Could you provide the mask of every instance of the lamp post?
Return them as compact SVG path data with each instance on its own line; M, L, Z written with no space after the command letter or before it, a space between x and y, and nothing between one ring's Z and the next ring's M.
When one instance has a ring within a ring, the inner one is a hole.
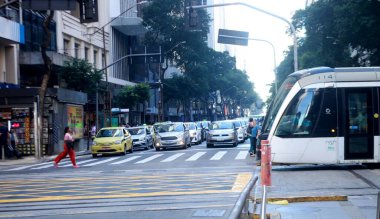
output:
M208 5L198 5L189 7L185 7L188 9L193 8L191 9L196 9L214 7L228 6L235 5L241 5L249 8L263 13L279 19L287 23L290 27L292 31L293 37L294 57L294 71L297 71L298 69L298 53L297 38L295 28L291 22L290 22L286 19L280 16L270 12L264 10L245 3L239 2L235 2L231 3L218 4Z
M160 85L159 90L160 95L159 100L159 116L158 116L159 121L164 121L165 117L164 113L163 96L163 85L164 75L166 70L169 66L168 67L168 63L166 63L166 67L164 68L162 67L162 63L159 73L159 81L158 81ZM170 52L177 47L182 44L186 43L186 41L181 41L165 52L164 55L165 55Z

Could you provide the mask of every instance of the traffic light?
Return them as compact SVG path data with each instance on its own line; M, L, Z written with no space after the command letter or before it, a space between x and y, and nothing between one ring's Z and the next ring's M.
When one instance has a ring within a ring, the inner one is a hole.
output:
M196 9L193 9L192 6L202 5L205 2L202 0L190 0L187 2L187 6L190 8L187 10L185 10L185 15L186 27L191 30L196 30L200 29L200 23L198 14Z
M81 23L86 23L97 22L98 20L98 7L97 0L79 0L80 9L79 7L80 13L80 19Z

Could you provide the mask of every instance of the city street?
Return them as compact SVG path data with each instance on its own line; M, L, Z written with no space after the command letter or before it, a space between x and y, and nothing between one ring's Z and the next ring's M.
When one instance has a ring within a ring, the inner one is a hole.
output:
M194 145L186 150L146 151L136 151L125 156L110 156L100 157L95 159L88 155L78 157L79 169L74 169L68 159L61 162L59 168L54 168L52 162L31 165L27 165L1 169L0 185L2 189L0 191L0 218L65 218L69 217L82 218L104 218L108 216L115 218L193 218L206 216L210 218L227 218L242 190L254 173L256 165L254 159L248 155L248 141L235 148L229 147L206 148L205 142L199 145Z

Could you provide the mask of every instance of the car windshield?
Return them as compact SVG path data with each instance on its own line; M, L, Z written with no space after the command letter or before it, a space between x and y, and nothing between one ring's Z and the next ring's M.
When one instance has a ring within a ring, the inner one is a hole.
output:
M193 130L197 128L195 127L194 123L190 123L186 126L190 129L188 130Z
M111 137L119 137L123 136L123 133L121 129L103 129L101 130L100 130L96 136L96 138Z
M179 132L184 131L184 129L183 125L179 124L158 124L160 125L156 125L155 127L158 133L173 132Z
M215 122L217 123L213 123L210 128L211 130L226 129L233 129L233 123L231 122Z
M143 128L131 128L127 129L130 133L132 135L138 135L145 134L145 129Z

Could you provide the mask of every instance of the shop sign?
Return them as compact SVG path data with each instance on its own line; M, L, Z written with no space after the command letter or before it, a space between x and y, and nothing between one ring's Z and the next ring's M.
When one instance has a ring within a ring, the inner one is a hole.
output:
M67 126L71 128L73 132L73 137L77 139L79 138L83 138L83 106L73 105L67 105L67 112L68 124Z

